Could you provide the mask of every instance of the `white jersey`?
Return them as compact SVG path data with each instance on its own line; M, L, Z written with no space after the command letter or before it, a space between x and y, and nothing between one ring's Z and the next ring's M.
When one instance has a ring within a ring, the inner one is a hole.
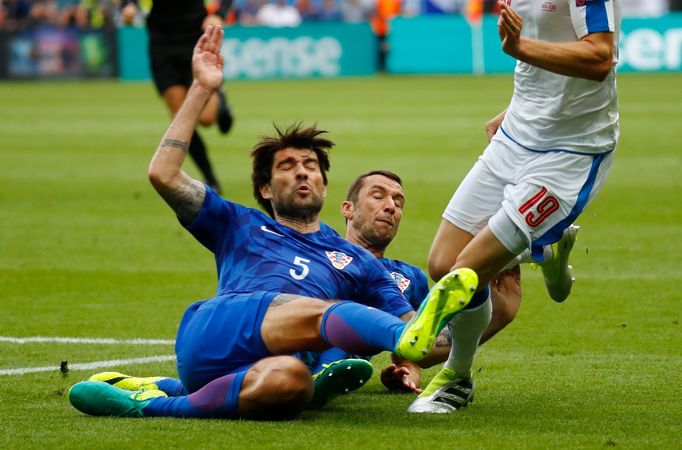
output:
M614 150L619 136L619 119L617 99L615 70L618 59L618 45L620 30L620 0L512 0L512 7L524 18L522 37L552 42L575 42L589 34L599 32L614 32L614 63L609 74L603 82L564 76L518 61L515 71L514 94L502 125L502 131L511 139L528 149L542 151L561 150L589 154L603 153Z

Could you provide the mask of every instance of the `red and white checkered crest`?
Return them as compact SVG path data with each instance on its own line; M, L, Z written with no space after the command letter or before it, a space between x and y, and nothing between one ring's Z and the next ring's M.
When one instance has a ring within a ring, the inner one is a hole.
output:
M325 252L333 266L337 269L342 270L349 264L350 264L353 259L353 257L347 255L341 252L335 251L327 251Z
M404 293L405 291L409 286L411 282L411 280L399 273L395 272L391 272L390 274L393 278L400 290L400 291Z

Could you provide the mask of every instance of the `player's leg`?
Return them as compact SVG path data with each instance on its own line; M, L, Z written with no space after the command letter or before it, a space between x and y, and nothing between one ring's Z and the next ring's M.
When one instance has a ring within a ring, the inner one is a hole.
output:
M350 301L331 302L281 293L271 303L263 320L261 334L264 345L273 354L289 354L303 350L313 350L320 351L330 347L337 347L353 354L371 355L384 351L393 351L406 359L417 361L425 356L448 319L458 313L467 305L476 286L476 277L472 270L463 269L452 273L440 280L431 291L417 314L407 325L400 319L385 312Z
M212 95L200 114L199 119L199 123L203 126L210 126L214 124L217 124L219 131L223 134L229 133L233 125L234 119L232 111L223 88L222 88Z
M443 398L450 400L446 391L459 391L458 401L446 407L458 408L466 405L473 396L473 382L471 378L471 368L480 339L489 324L492 310L489 283L506 264L524 248L509 248L488 227L487 223L500 209L504 195L505 186L512 181L514 168L519 162L509 158L504 142L495 138L457 189L443 215L443 221L433 242L429 256L429 271L436 276L450 264L455 268L467 267L475 271L479 277L478 291L468 306L452 320L450 328L452 343L449 355L444 367L408 410L412 412L442 412L443 404L437 401Z
M306 366L299 360L290 356L277 356L263 359L249 368L217 378L191 394L173 397L167 397L160 391L149 390L127 391L100 381L87 381L75 384L69 391L69 398L73 406L86 414L128 417L222 418L277 419L289 419L294 417L305 407L312 395L312 381Z

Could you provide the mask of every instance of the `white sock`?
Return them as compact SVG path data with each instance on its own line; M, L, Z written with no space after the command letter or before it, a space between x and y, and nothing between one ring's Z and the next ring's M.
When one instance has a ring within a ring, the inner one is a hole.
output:
M464 376L470 376L475 354L478 347L481 336L491 320L492 308L490 295L487 300L481 305L473 309L466 309L457 314L448 324L452 338L452 345L448 359L445 363L445 367L455 371L458 374Z
M528 249L518 255L507 264L501 271L507 270L521 264L530 263L534 263L535 261L532 257L532 252ZM543 248L543 262L547 262L553 260L554 257L553 252L551 245L544 245Z

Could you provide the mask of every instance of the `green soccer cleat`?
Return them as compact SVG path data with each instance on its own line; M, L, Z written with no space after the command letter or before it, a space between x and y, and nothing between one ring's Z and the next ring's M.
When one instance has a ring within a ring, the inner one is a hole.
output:
M149 377L143 378L130 376L116 372L103 372L94 375L89 378L90 381L101 381L124 390L135 391L142 389L149 390L159 390L158 385L155 383L167 377Z
M342 395L358 389L363 386L371 377L374 370L370 362L363 359L344 359L327 364L324 364L322 370L313 375L314 393L308 407L314 409L320 408L332 398L338 395Z
M542 270L547 290L551 298L556 302L560 303L567 299L571 291L575 279L572 273L572 267L568 263L569 257L577 237L580 227L571 224L563 233L562 238L557 242L551 245L553 256L550 260L539 264Z
M132 392L113 386L101 381L84 381L76 384L69 389L68 398L72 405L78 410L88 415L99 416L138 417L144 417L143 409L153 398L168 397L164 392L157 390L147 390L143 389Z
M477 274L473 270L465 268L460 268L449 273L435 284L421 305L417 313L406 326L396 345L394 353L401 357L413 361L418 361L425 357L432 347L439 333L455 315L467 306L476 290L478 282Z
M424 391L418 396L408 408L407 412L414 413L449 413L465 407L471 402L473 402L474 394L474 384L470 376L465 376L459 375L454 371L444 367L431 381Z

